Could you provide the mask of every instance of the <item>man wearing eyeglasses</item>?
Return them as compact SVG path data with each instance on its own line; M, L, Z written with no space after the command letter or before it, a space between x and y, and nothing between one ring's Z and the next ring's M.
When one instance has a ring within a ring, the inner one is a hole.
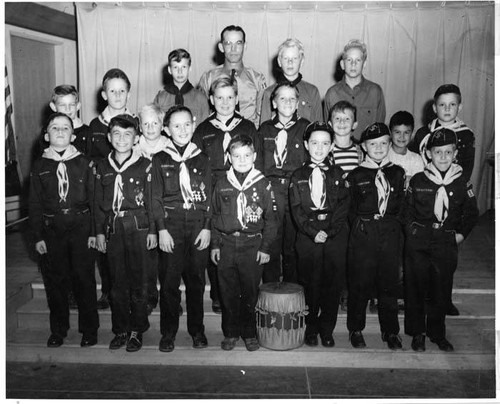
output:
M205 72L200 79L198 86L208 97L211 83L221 75L226 75L236 80L238 88L239 112L243 117L253 122L258 128L262 94L267 86L265 76L252 68L244 66L243 61L243 57L246 46L246 36L244 31L240 26L231 25L224 28L221 33L221 39L218 44L218 48L224 55L224 64Z

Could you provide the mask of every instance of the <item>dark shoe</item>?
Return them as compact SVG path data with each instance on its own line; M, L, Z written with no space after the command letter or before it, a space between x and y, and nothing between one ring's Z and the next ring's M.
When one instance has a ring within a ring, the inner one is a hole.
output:
M363 336L361 331L353 331L355 332L350 332L349 337L351 344L354 348L365 348L366 344Z
M68 297L68 305L70 309L77 309L78 307L75 297L73 293L74 292L69 292Z
M162 337L159 344L159 350L162 352L172 352L174 349L174 339L170 337L166 336L162 336Z
M212 308L213 312L217 314L221 314L222 312L221 305L219 301L217 300L213 300L212 303Z
M311 346L311 347L319 345L318 344L318 338L316 334L312 334L310 335L306 335L305 339L305 343L307 346Z
M179 317L183 315L183 309L182 305L179 305Z
M109 345L109 349L111 350L115 350L120 348L126 344L128 338L127 333L123 333L119 334L116 334L114 338L112 340Z
M347 298L341 298L340 303L340 307L342 311L347 311L347 306L348 302Z
M413 337L411 345L412 349L417 352L423 352L426 350L425 343L425 335L421 334L420 334L413 336Z
M453 346L445 337L442 338L438 340L431 339L431 342L435 343L438 345L439 349L446 352L450 352L454 351L454 347Z
M225 337L223 341L221 343L221 348L228 351L234 349L236 345L236 342L240 339L238 338Z
M136 331L132 331L129 338L127 342L126 351L129 352L134 352L139 351L142 347L142 334Z
M320 336L322 345L325 347L326 347L330 348L335 346L335 343L332 335L327 335L325 336Z
M243 339L245 344L246 349L249 351L255 351L259 349L260 347L257 338L253 337L254 338L245 338Z
M378 309L377 308L377 303L376 299L370 299L369 305L369 309L370 313L374 314L377 313Z
M107 293L102 293L100 298L99 298L97 302L97 306L98 310L102 310L110 308L109 307L109 297Z
M399 335L395 334L383 333L382 336L382 340L387 343L389 349L394 350L398 350L402 349L402 341Z
M88 347L96 345L98 341L97 336L98 335L90 334L83 334L81 341L81 347Z
M51 348L55 348L60 347L63 343L63 337L60 336L56 334L51 334L47 342L47 346Z
M446 314L450 316L459 316L460 314L460 313L456 306L452 303L450 303Z
M193 336L192 335L193 344L193 348L205 348L208 346L208 342L206 337L204 333L200 332Z

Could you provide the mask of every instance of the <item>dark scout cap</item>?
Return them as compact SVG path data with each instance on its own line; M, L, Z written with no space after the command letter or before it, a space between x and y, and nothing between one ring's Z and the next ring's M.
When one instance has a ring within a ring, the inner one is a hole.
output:
M366 128L362 133L361 138L361 142L363 142L381 137L385 135L389 135L390 137L390 132L388 127L384 123L378 122L370 125L366 127Z
M456 134L453 130L445 128L441 128L431 133L429 140L427 144L427 149L429 150L434 147L437 147L452 144L457 144L457 139Z

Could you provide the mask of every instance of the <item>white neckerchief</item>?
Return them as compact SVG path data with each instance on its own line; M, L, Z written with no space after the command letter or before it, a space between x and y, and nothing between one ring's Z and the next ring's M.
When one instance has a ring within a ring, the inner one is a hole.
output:
M312 172L309 177L310 196L314 206L313 210L321 210L325 209L326 199L326 177L324 171L328 170L328 166L322 162L323 163L313 163L309 164L309 167L313 168Z
M140 136L139 141L134 147L134 152L150 160L152 160L153 155L165 149L167 145L168 138L164 136L160 136L158 140L155 145L151 146L147 141L144 136Z
M140 156L133 153L129 159L119 168L118 167L112 156L113 154L113 150L108 156L108 160L111 166L117 173L115 180L114 187L113 200L112 209L116 216L120 210L122 203L124 199L123 194L123 184L122 177L121 173L123 172L132 165L140 159Z
M426 154L427 144L429 140L432 133L437 130L442 128L446 128L457 132L465 130L470 130L463 121L457 118L453 124L448 126L444 126L440 125L438 120L436 117L429 125L429 132L422 140L419 146L419 153L425 165L430 162L430 161Z
M390 194L390 185L382 169L387 166L392 165L387 156L383 159L380 165L377 163L367 155L364 160L360 165L367 168L373 169L377 169L377 173L375 179L375 184L377 189L378 199L378 207L379 213L382 217L385 214Z
M237 199L237 217L243 229L247 228L246 224L247 222L245 213L247 205L247 199L244 193L244 191L263 178L265 177L261 172L253 167L250 171L242 184L238 180L235 174L232 165L227 172L227 178L231 185L236 188L239 192Z
M101 122L107 126L108 126L112 118L118 115L111 115L109 106L107 106L98 117L98 118ZM123 113L119 114L120 115L125 114L134 117L134 116L126 107Z
M58 181L58 193L60 198L60 202L65 202L69 191L69 179L67 173L67 168L65 162L74 158L81 154L73 145L69 145L65 150L62 156L55 150L50 146L44 150L42 157L53 160L59 162L56 173Z
M462 167L456 164L452 164L443 178L439 170L432 163L428 163L424 169L425 174L434 184L441 186L437 189L434 206L434 213L439 223L443 223L446 219L448 215L449 205L449 201L445 186L449 184L462 175Z
M223 145L224 159L224 164L226 164L228 159L228 152L227 148L231 138L230 132L243 120L235 115L231 119L230 125L227 125L216 118L210 119L210 123L218 129L222 130L224 133Z
M184 151L182 157L170 138L168 140L164 151L170 155L173 160L180 163L179 180L182 196L184 201L183 208L186 209L190 209L193 204L193 194L191 186L190 174L185 162L190 159L201 153L201 150L192 142L188 143Z
M275 139L276 147L274 153L274 157L275 163L277 168L281 169L282 168L287 156L287 151L288 129L293 126L297 122L293 119L285 124L282 123L278 120L274 125L279 131Z

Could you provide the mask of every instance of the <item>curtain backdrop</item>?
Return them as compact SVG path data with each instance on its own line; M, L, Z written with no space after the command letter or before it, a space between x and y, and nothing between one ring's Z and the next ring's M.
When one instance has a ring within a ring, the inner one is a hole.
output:
M492 168L486 161L486 153L494 150L494 2L349 2L345 3L333 2L230 2L173 2L169 3L77 3L79 78L83 120L88 123L98 112L102 76L109 68L118 67L125 71L132 83L129 108L134 112L151 101L162 86L162 71L170 51L176 48L184 48L190 52L193 60L190 81L196 86L202 73L221 62L216 45L223 27L233 24L242 26L247 35L247 47L243 63L265 73L269 85L275 82L273 67L279 44L289 37L299 38L305 46L305 61L301 70L304 78L318 87L322 96L338 79L338 60L345 42L357 37L367 44L368 54L365 76L381 85L385 94L388 124L391 115L399 110L407 110L415 115L416 128L422 125L429 102L438 86L445 83L456 83L462 91L463 110L460 116L476 134L476 159L472 179L482 212L491 207Z

